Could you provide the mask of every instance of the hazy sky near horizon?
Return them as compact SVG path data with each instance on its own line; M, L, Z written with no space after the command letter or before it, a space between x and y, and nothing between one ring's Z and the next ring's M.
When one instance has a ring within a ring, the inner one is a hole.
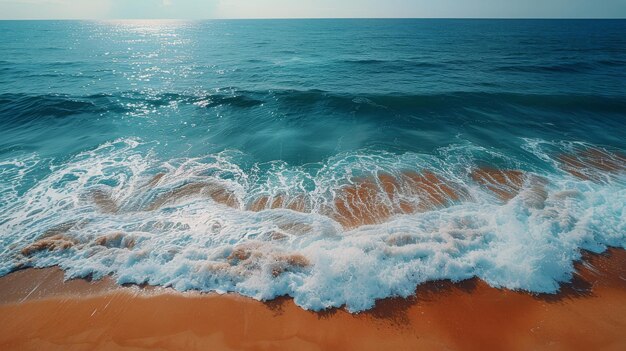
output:
M163 18L182 19L213 18L302 18L353 17L453 17L458 18L469 17L542 18L626 18L626 0L0 0L0 19L159 19Z

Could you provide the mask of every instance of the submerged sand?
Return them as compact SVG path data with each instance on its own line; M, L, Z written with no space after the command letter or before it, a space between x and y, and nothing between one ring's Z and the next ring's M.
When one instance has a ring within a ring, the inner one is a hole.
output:
M477 279L457 283L433 282L419 286L414 296L408 299L397 298L380 301L373 310L352 315L341 308L317 313L301 309L287 297L264 303L235 295L180 293L160 288L118 287L110 280L91 282L84 280L63 281L63 272L57 268L21 270L0 278L0 349L7 350L416 350L626 350L626 250L612 249L601 255L586 254L583 262L577 264L578 273L572 283L564 286L558 295L536 295L493 288Z

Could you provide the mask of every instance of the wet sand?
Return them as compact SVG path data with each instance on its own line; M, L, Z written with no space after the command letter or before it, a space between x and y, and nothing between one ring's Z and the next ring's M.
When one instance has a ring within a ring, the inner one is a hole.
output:
M352 315L340 308L319 313L302 310L291 299L283 298L265 303L234 295L187 293L183 294L160 288L119 287L107 279L96 282L81 280L63 281L63 274L58 268L21 270L0 278L0 350L7 350L351 350L622 350L626 349L626 250L612 249L601 255L585 254L585 260L577 265L578 273L573 282L564 286L559 295L536 295L492 288L477 279L456 283L443 281L421 285L410 299L397 298L380 301L372 311Z
M537 295L493 288L477 279L456 283L441 281L420 285L410 299L395 298L379 301L373 310L353 315L340 308L317 313L301 309L289 298L260 302L233 294L179 293L167 288L149 287L119 287L110 279L93 282L82 280L63 281L63 272L57 268L21 270L0 278L0 350L342 350L626 350L626 250L612 249L601 255L585 254L572 283L564 285L559 295ZM358 179L338 190L326 214L347 229L384 222L395 215L427 211L470 200L468 190L425 169L420 173L405 172L396 177L384 174L376 178ZM530 187L525 200L529 207L542 207L546 197L545 179L514 170L477 168L469 176L504 203L519 195L524 186ZM609 176L624 170L623 157L593 151L560 158L563 169L582 179L601 182L608 178L597 175L602 171ZM185 197L201 195L231 207L241 207L231 192L217 184L197 181L162 192L146 210L153 210ZM23 248L21 254L26 257L43 250L65 250L81 243L66 235L69 230L82 224L70 222L46 231L40 240ZM311 210L310 199L305 196L263 195L245 206L253 212L283 207L304 213ZM272 272L276 277L286 270L306 268L309 264L305 256L294 254L278 257ZM111 233L95 239L95 244L108 247L131 248L135 241L121 233ZM254 263L253 245L238 247L227 259L245 265ZM116 213L119 207L107 193L92 193L95 204L104 212ZM164 175L160 174L148 183L152 186L159 184ZM276 232L271 235L272 240L281 240L286 235Z

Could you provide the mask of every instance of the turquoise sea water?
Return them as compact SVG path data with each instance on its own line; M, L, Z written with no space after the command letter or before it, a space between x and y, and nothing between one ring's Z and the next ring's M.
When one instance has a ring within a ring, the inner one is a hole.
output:
M22 267L60 265L70 277L112 275L121 283L146 283L172 286L178 290L234 291L263 300L289 294L304 308L317 309L345 305L353 312L371 307L377 298L410 295L418 283L436 279L459 280L477 276L494 286L554 293L562 282L568 281L582 249L600 252L607 246L626 247L625 177L626 125L626 20L236 20L232 21L1 21L0 31L0 275ZM462 196L446 194L443 201L432 195L432 181L414 180L430 172ZM476 176L479 169L522 172L520 184L507 172L504 186L493 172ZM43 238L52 240L38 249L28 246ZM398 181L385 183L385 175Z

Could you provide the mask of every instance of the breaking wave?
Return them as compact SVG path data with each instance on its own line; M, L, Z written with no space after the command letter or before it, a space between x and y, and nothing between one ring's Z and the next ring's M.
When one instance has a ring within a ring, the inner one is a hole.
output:
M261 300L289 294L301 307L316 310L345 305L352 312L370 309L378 298L412 295L417 284L438 279L462 280L478 276L492 286L541 293L554 293L573 276L573 264L585 249L601 253L607 246L626 247L625 176L626 158L618 151L582 143L524 139L523 148L533 162L511 158L494 150L467 143L441 148L432 154L371 152L352 152L333 156L319 163L296 166L277 161L242 168L238 162L241 153L228 151L203 157L161 160L152 152L153 144L136 139L117 139L52 166L47 176L36 180L28 178L40 166L38 156L0 162L2 201L0 219L0 275L25 267L61 266L69 277L103 277L111 274L117 282L169 286L181 291L189 290L235 292Z

